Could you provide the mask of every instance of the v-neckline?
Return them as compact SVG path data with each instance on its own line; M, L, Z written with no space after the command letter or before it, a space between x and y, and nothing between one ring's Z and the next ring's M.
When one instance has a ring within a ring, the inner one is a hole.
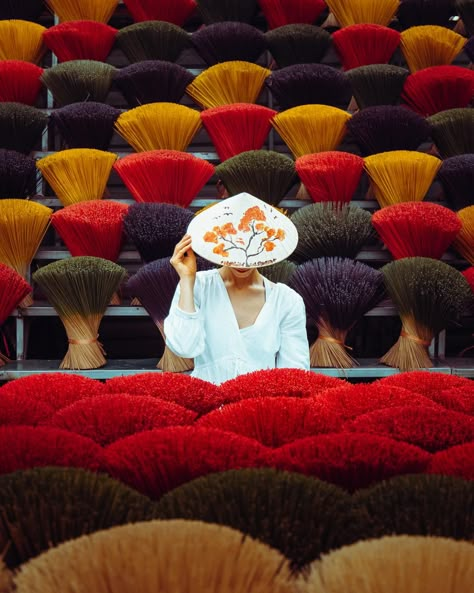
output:
M265 300L252 325L246 326L242 328L239 326L236 314L226 286L224 278L223 278L220 273L217 269L217 274L219 278L219 281L226 296L227 302L229 307L236 326L239 332L242 332L249 329L254 328L261 317L264 310L268 302L271 291L269 294L269 284L267 279L262 275L265 296Z

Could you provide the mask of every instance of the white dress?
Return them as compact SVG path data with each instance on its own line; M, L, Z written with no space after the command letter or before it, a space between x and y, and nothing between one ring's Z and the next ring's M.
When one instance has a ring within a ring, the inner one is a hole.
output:
M275 284L264 278L266 300L253 326L240 329L223 279L217 269L197 273L194 291L196 313L185 312L178 307L179 295L179 285L175 293L169 314L164 323L167 347L180 357L194 358L195 367L192 375L213 383L218 384L237 376L258 370L279 367L309 369L309 349L306 331L306 315L303 300L294 290L283 284Z

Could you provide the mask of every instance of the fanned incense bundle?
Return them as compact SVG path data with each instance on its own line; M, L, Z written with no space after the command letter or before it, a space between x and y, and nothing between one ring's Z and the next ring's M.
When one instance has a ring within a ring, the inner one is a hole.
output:
M118 31L116 39L117 46L121 49L131 63L147 60L164 60L172 62L177 61L182 51L189 46L189 35L182 28L170 23L159 21L145 21L124 27Z
M325 0L257 0L267 21L269 30L291 24L313 24L324 11L327 8Z
M108 304L127 274L125 269L110 261L100 258L83 256L57 261L42 267L33 274L34 281L38 283L57 312L67 333L69 345L68 350L60 365L61 369L90 369L102 367L106 362L105 353L98 339L99 326Z
M24 278L8 265L0 263L0 328L16 307L20 305L32 291L32 287L28 284ZM0 352L0 367L9 362L9 359Z
M35 194L36 188L36 164L34 159L17 152L8 150L0 149L0 199L7 198L25 198Z
M64 206L88 200L97 200L103 197L113 164L117 159L117 155L107 152L94 149L69 149L54 153L37 161L37 166L46 180L51 186L57 197Z
M288 563L278 551L231 528L194 521L175 520L145 522L117 527L64 543L24 565L16 578L16 590L20 593L55 590L55 583L62 582L63 593L105 593L112 590L116 593L129 593L133 590L143 593L169 592L178 593L222 593L226 592L239 593L291 593L294 589Z
M185 151L195 135L201 127L200 115L198 111L185 106L172 103L154 103L135 108L122 113L116 122L115 127L118 133L138 152L162 149L167 150Z
M291 277L290 284L303 298L309 317L315 322L319 332L318 339L310 346L310 367L324 367L351 368L357 363L348 353L345 343L348 332L362 316L376 305L384 297L383 277L382 273L362 263L344 258L335 257L316 259L300 265Z
M338 54L344 70L348 70L359 67L372 64L385 64L389 62L400 43L400 33L390 28L375 24L367 23L348 26L338 30L333 33L332 38L337 54Z
M291 219L298 231L298 244L291 257L296 262L301 263L322 257L332 257L336 256L355 259L361 248L373 238L374 232L371 223L371 216L369 212L354 205L349 205L330 202L313 204L298 209L291 215Z
M108 105L91 101L76 103L51 111L50 119L59 132L68 148L93 148L99 150L108 150L114 131L114 125L120 114L120 110Z
M453 244L455 248L473 267L474 263L474 206L470 206L459 211L458 215L462 223L462 227L458 235Z
M0 103L0 147L5 149L12 150L25 154L29 154L39 142L48 121L48 116L40 110L30 106L19 103L11 102Z
M116 262L122 246L123 238L123 221L128 209L127 205L112 201L93 200L70 205L55 212L51 218L52 225L61 237L72 256L94 256Z
M39 64L46 50L44 43L43 36L46 29L41 25L27 21L14 19L12 20L0 20L0 60L17 60Z
M462 222L459 217L449 209L437 204L420 202L405 202L386 207L374 213L372 217L372 223L382 241L390 251L394 259L399 259L407 257L425 257L435 259L440 259L460 231Z
M171 23L181 27L192 16L196 9L196 4L195 0L161 0L158 2L155 0L125 0L123 1L135 22L148 21L162 21Z
M466 31L469 35L474 35L474 5L472 0L456 0L455 6L458 11L461 17L464 27Z
M32 63L15 60L4 60L0 62L0 102L15 102L33 106L37 101L42 85L41 78L44 70Z
M64 62L74 60L92 60L101 62L105 62L113 46L117 33L117 29L100 22L88 20L81 20L79 21L70 21L53 26L46 30L44 34L44 41L47 46L57 57L60 62Z
M293 108L278 114L272 119L272 125L287 145L296 158L308 154L335 150L342 140L346 132L346 125L351 116L346 112L340 109L324 105L306 105Z
M26 279L28 274L30 265L49 226L52 210L40 204L28 200L6 199L0 201L0 262L10 266L21 276ZM32 299L28 297L20 304L25 307L31 305Z
M57 467L41 467L0 476L0 509L10 517L8 523L2 523L0 530L0 545L7 550L6 561L13 568L46 551L51 547L85 534L136 521L149 519L152 515L153 510L151 501L147 498L110 477L77 468Z
M333 202L346 203L350 201L358 186L364 167L364 160L360 157L350 153L335 151L328 151L315 154L310 154L297 158L295 165L297 173L314 202Z
M52 93L55 101L61 106L82 101L89 101L105 102L110 89L117 69L109 64L91 60L72 60L44 70L41 79L45 85Z
M264 106L245 103L238 103L231 105L225 105L202 111L200 115L202 122L216 149L220 160L224 161L238 154L251 150L261 150L271 128L271 120L277 112Z
M283 199L289 190L295 183L297 179L294 163L288 156L269 150L256 150L242 153L229 159L217 166L215 172L217 176L221 180L231 196L244 192L257 196L264 201L275 206Z
M347 0L326 0L327 5L341 27L345 27L356 24L367 23L376 24L384 26L388 26L397 11L399 4L399 0L352 0L348 3Z
M456 321L473 299L470 288L462 274L445 263L430 258L412 257L399 260L386 265L382 269L388 293L398 310L402 323L402 331L396 344L381 358L381 362L389 366L397 368L402 372L432 367L432 363L428 353L428 348L433 338L452 321Z
M170 204L144 203L137 203L130 206L124 220L124 228L127 236L133 243L137 249L143 261L148 263L161 258L170 258L173 253L175 246L183 236L194 215L192 211L181 207Z
M462 50L466 42L465 38L451 30L447 28L433 25L425 25L410 28L402 32L400 44L403 55L411 72L415 72L419 70L433 66L446 65L451 64L454 59Z
M160 102L179 103L185 92L188 85L194 80L194 76L187 70L181 66L167 61L150 60L133 64L117 71L114 80L116 85L122 93L131 108L146 104Z
M332 552L320 561L313 564L305 582L306 592L311 593L334 593L347 592L370 593L384 591L384 593L424 593L428 591L432 593L469 593L474 577L474 548L470 542L454 541L447 538L400 535L367 541L362 541ZM354 588L354 575L357 575L358 588Z
M280 69L274 72L266 79L265 83L276 100L281 110L291 109L296 106L318 104L331 106L346 109L350 101L352 94L351 84L344 73L330 66L321 64L299 64Z
M209 66L222 62L231 61L239 61L256 62L266 48L266 43L264 34L256 28L248 24L239 22L220 22L203 27L191 35L191 41L197 52Z
M61 22L68 21L88 20L107 23L112 16L118 4L119 0L46 0L46 4L48 5L52 12L56 14Z
M186 153L173 150L156 150L130 155L118 160L114 167L133 197L138 202L163 202L188 207L192 201L214 173L214 166L205 160Z
M453 0L401 0L397 15L398 20L404 30L412 27L422 25L437 25L446 27L450 27L450 18L455 14L455 10L453 6Z
M443 161L433 156L415 151L392 151L373 155L365 158L365 169L369 176L375 197L381 208L400 202L420 201L424 199Z
M187 88L187 92L196 103L205 109L227 104L240 103L255 103L259 96L266 78L271 74L270 70L249 62L241 61L231 61L215 65L203 71Z
M159 331L164 341L166 340L164 332L164 321L169 312L175 291L179 281L179 276L171 265L168 257L147 264L131 277L127 283L126 290L129 295L138 299L145 308ZM162 370L175 373L189 371L195 367L192 359L179 357L175 354L165 345L164 352L156 367Z
M319 63L323 58L331 44L331 37L329 33L322 28L309 24L293 24L281 26L265 33L268 48L279 67L285 67L296 64L309 63Z
M474 95L474 71L459 66L446 65L429 67L409 75L405 82L402 95L403 101L415 111L426 117L449 109L468 107Z
M44 8L43 0L4 0L1 5L0 12L0 19L22 19L30 21L37 21Z
M257 0L196 0L204 23L209 24L220 22L229 22L234 21L250 23L257 12Z
M396 150L417 150L419 146L430 137L430 125L423 117L404 107L380 105L366 108L354 114L347 124L348 132L355 140L361 150L363 156Z
M378 105L394 105L400 102L400 99L405 82L409 74L408 70L397 66L385 64L374 64L352 69L346 73L352 84L353 94L358 106L361 110L368 107Z
M431 116L427 120L431 128L431 135L441 156L446 158L469 153L474 153L474 110L469 107L461 108L446 110Z
M264 274L265 278L275 283L280 283L288 285L291 276L296 269L298 265L288 260L284 260L278 263L265 267Z
M466 155L455 156L444 160L438 174L439 179L443 188L445 197L451 204L455 210L460 210L469 206L474 205L474 154L464 154Z

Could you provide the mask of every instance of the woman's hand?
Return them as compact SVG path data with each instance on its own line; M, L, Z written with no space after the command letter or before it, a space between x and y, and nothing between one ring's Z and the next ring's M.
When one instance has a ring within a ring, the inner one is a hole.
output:
M196 258L191 246L191 242L192 240L190 235L186 234L175 247L173 254L170 260L171 264L178 274L180 279L189 278L194 278L197 271L197 267Z

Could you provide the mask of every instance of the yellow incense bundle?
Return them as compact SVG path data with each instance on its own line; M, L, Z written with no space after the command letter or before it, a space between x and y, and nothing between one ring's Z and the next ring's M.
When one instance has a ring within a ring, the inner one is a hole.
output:
M474 206L470 206L461 210L457 213L462 223L462 227L453 244L456 250L472 265L474 265Z
M165 103L153 103L134 108L121 114L115 124L116 131L138 152L162 149L169 150L185 151L201 126L200 113L196 110L179 104L163 102Z
M401 202L420 201L424 199L442 163L439 158L420 152L399 150L376 154L365 158L365 169L369 176L376 200L382 208L394 204Z
M388 26L397 11L399 4L399 0L326 0L327 5L341 27L345 27L356 24L370 23L384 26Z
M449 65L462 50L466 42L465 38L451 30L445 27L430 25L412 27L402 32L401 37L400 46L411 73L428 67L442 65Z
M255 103L259 96L266 78L271 74L270 70L249 62L241 61L229 61L217 64L203 71L187 88L187 92L202 108L207 109L226 104L241 103Z
M120 0L45 0L52 12L58 15L60 22L83 20L88 20L107 23L113 14Z
M46 180L50 184L59 200L66 206L83 201L102 199L112 167L118 157L112 153L94 149L68 149L53 154L37 161L37 166Z
M22 20L4 20L0 22L0 60L19 60L39 64L46 50L46 47L43 41L43 34L46 28L36 23Z
M296 158L309 154L335 150L342 140L346 132L346 124L351 116L346 112L337 108L325 105L303 105L279 113L272 119L271 124L279 134Z

